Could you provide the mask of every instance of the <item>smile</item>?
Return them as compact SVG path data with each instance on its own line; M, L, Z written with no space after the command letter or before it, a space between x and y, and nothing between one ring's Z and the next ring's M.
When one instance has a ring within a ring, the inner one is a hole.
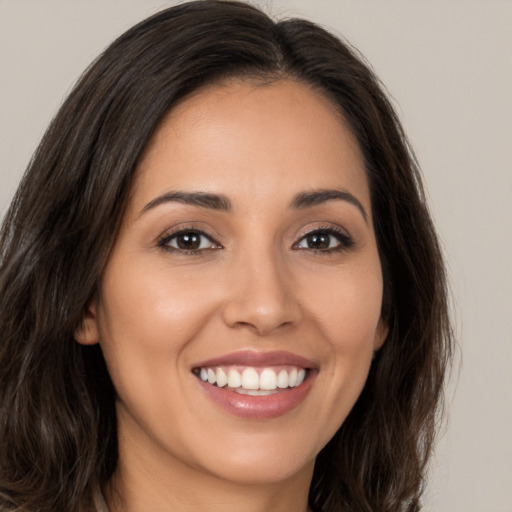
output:
M276 418L292 411L303 403L313 386L318 372L318 367L311 361L299 356L285 352L258 353L251 351L242 351L199 363L193 366L192 371L207 398L222 409L241 418L256 420Z
M280 366L278 367L247 367L243 368L237 367L220 367L214 368L208 367L202 367L194 370L194 373L204 382L242 394L253 396L266 396L277 393L283 390L300 386L303 382L307 374L307 369L294 366Z

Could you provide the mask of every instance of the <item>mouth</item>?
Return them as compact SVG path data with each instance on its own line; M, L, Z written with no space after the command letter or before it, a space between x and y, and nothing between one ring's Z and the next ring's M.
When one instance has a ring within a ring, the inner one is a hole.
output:
M267 396L300 386L304 381L310 372L310 370L302 367L292 366L256 367L225 366L221 367L206 367L194 368L193 373L203 382L231 391L241 394L252 396Z
M283 415L300 405L304 401L312 386L319 369L310 361L299 356L285 352L258 353L250 351L242 351L199 363L192 368L192 372L205 392L207 397L227 411L237 416L252 419L268 419Z

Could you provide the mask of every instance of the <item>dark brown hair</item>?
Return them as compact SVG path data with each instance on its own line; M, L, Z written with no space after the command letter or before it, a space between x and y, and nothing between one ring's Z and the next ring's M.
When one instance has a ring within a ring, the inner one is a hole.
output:
M91 509L93 492L111 478L117 463L115 395L99 346L85 347L72 340L85 306L95 291L120 224L137 161L161 119L179 100L201 87L227 78L300 81L322 92L337 106L356 136L364 156L370 187L375 230L384 273L383 316L389 326L388 339L374 360L366 386L346 421L318 456L310 492L310 505L324 512L418 512L439 413L444 378L452 347L444 268L435 232L427 209L418 167L398 120L377 78L353 48L314 24L299 18L275 22L257 9L243 3L206 0L179 5L163 11L132 28L113 43L85 73L55 117L36 152L6 216L0 238L0 510L80 512Z

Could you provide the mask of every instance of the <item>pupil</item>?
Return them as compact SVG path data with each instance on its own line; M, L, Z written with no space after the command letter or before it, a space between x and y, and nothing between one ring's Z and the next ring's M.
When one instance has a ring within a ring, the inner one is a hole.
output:
M195 250L199 248L200 244L200 236L196 233L191 232L185 233L179 235L177 239L177 244L180 249L191 250Z
M315 249L325 249L329 247L329 239L330 235L326 234L316 233L314 234L310 234L307 238L307 242L309 247Z

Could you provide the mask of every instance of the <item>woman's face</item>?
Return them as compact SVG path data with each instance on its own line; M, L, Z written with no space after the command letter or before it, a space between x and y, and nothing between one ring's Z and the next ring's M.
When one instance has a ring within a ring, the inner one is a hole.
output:
M233 482L248 483L278 482L297 475L311 477L315 457L342 424L364 387L374 351L383 343L387 328L381 323L382 275L373 227L369 190L358 144L329 100L306 86L286 80L268 85L231 82L201 91L181 102L163 121L141 158L122 226L103 274L99 294L93 301L77 337L82 344L100 342L118 396L117 405L121 468L134 463L150 472L173 468L202 473Z

